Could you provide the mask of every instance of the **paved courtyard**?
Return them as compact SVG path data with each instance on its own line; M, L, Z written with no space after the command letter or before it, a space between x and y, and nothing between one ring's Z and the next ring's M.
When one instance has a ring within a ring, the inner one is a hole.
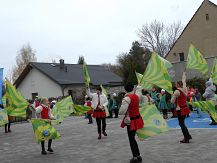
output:
M12 162L15 163L93 163L128 163L131 156L126 130L119 128L120 119L107 119L108 124L107 129L108 137L105 137L101 140L97 140L96 124L90 125L87 124L87 120L82 117L68 117L61 125L57 126L57 130L61 133L61 138L58 140L54 140L53 143L54 154L49 154L45 156L40 154L41 150L40 145L35 142L31 123L20 123L12 125L12 133L5 134L3 126L0 129L0 163L6 163ZM190 144L180 144L179 141L182 137L180 129L172 129L168 132L151 138L139 143L140 151L145 163L201 163L208 163L210 162L217 163L217 129L190 129L193 139Z

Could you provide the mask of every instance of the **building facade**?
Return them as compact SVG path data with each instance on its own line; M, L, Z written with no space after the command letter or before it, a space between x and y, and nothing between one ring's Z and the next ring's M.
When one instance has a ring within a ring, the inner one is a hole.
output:
M212 2L208 0L204 0L187 25L184 29L182 33L173 46L170 51L165 57L167 60L173 63L176 74L175 80L181 80L181 75L185 68L185 62L187 58L189 48L190 44L193 44L203 55L206 59L209 65L210 68L212 65L213 57L214 59L217 55L217 5ZM200 76L200 74L194 71L191 71L187 70L187 76L188 78L192 78L196 76Z

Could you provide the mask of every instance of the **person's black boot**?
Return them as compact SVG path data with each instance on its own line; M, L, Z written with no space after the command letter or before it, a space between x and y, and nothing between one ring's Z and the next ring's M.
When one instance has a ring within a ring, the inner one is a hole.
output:
M52 148L49 148L46 150L52 153L54 152Z
M107 134L104 130L103 135L106 136L107 136Z
M138 161L137 157L133 157L130 161L130 163L138 163Z
M41 154L43 155L47 155L47 152L44 150L42 150Z
M138 162L142 162L142 157L141 156L137 156L137 158Z

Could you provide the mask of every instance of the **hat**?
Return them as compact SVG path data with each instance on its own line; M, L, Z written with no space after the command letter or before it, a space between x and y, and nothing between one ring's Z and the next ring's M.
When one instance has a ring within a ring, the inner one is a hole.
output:
M113 96L117 96L117 94L115 93L113 93Z
M163 89L161 89L161 92L165 92L165 90Z

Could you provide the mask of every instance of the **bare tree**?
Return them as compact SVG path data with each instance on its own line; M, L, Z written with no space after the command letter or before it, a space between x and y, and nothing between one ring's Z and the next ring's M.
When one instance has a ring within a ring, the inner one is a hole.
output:
M14 82L19 76L27 65L28 65L30 61L31 62L37 61L35 53L35 50L32 49L30 45L31 44L27 44L23 46L18 52L16 58L16 65L13 69L13 76L12 78Z
M163 56L167 54L181 33L183 28L180 21L179 22L175 22L172 24L167 26L162 22L155 20L149 24L147 23L143 25L141 29L139 29L138 36L140 37L142 45L146 48L150 49L150 50L158 52L161 56Z

